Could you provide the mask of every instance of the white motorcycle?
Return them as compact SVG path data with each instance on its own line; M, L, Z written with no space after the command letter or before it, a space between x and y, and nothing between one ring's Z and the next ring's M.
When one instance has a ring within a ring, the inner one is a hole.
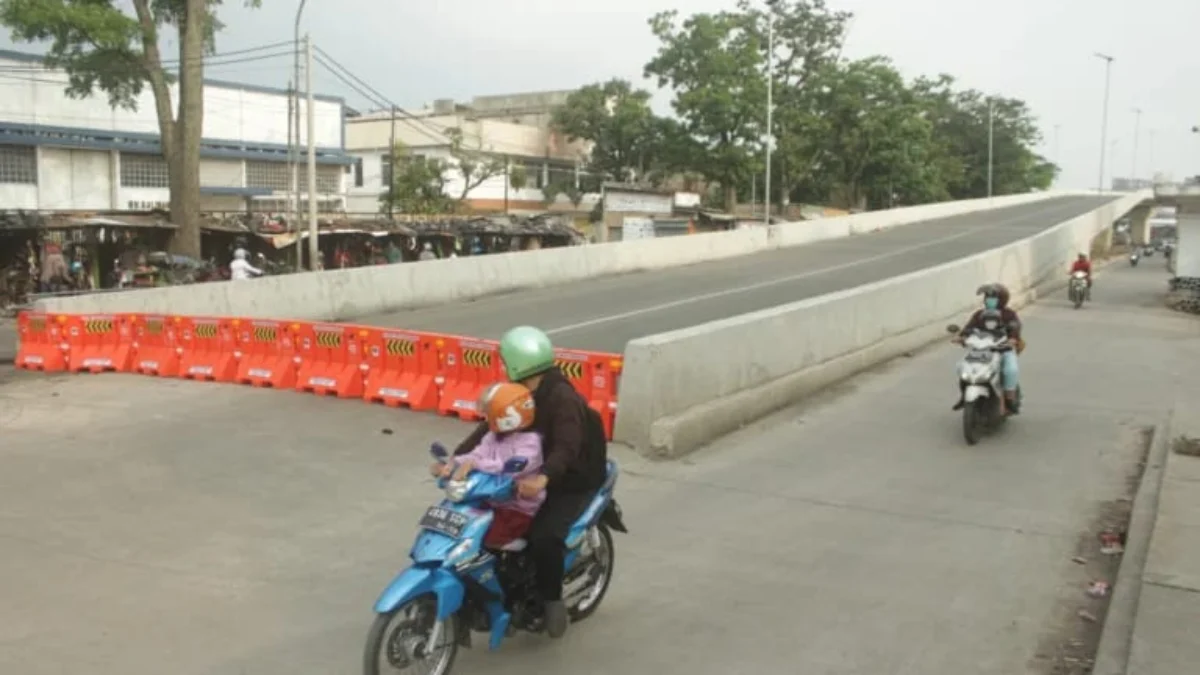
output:
M1068 287L1069 300L1072 302L1075 309L1079 309L1088 297L1088 287L1087 274L1082 271L1074 271L1071 276Z
M957 366L960 394L960 399L952 409L962 411L963 434L968 445L975 445L984 433L996 429L1004 423L1006 416L1001 409L1003 395L1002 376L1002 353L1013 348L1006 337L1001 337L999 333L977 330L967 335L962 342L967 352ZM947 331L956 334L961 330L957 325L947 326ZM1021 393L1018 387L1017 400L1019 405Z

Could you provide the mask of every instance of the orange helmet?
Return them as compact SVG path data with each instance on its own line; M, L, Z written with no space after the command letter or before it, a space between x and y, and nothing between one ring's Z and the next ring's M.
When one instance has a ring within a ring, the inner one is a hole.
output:
M516 383L499 383L489 387L484 396L483 412L486 416L490 430L495 433L506 433L526 429L533 424L535 416L535 406L532 394L526 387Z

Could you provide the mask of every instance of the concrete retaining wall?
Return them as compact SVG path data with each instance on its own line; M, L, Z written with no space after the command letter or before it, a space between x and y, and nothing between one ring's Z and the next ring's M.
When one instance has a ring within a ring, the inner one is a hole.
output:
M951 263L848 290L698 326L630 341L626 348L615 439L652 456L675 457L847 376L943 337L946 322L962 322L979 301L974 291L983 283L1000 280L1017 294L1051 278L1064 276L1070 259L1089 249L1093 238L1145 197L1135 193L1020 242Z
M1072 193L1038 193L943 203L719 233L553 249L280 276L244 281L149 289L38 301L38 310L71 313L104 313L127 312L322 320L347 320L373 314L455 301L487 294L570 282L596 277L693 264L875 231L918 222L1039 201Z

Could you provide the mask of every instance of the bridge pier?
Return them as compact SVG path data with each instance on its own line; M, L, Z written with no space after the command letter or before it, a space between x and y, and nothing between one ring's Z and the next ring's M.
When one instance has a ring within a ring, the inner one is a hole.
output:
M1152 211L1152 205L1146 205L1135 207L1128 215L1130 226L1129 233L1130 231L1131 244L1144 246L1149 243L1150 237L1150 229L1149 222Z

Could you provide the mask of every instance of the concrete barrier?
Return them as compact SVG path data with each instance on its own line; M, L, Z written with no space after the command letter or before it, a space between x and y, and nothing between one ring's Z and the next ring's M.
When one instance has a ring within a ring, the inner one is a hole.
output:
M373 314L457 301L492 293L571 282L589 278L693 264L876 231L934 219L1020 205L1074 193L1027 194L909 207L718 233L552 249L261 278L253 280L138 290L38 301L38 310L69 313L105 313L132 312L326 320L347 320Z
M1017 295L1049 279L1064 277L1070 261L1123 214L1146 198L1145 194L1135 193L1027 239L971 257L872 284L711 323L631 341L626 348L614 439L656 457L676 457L823 387L945 336L944 327L949 322L961 323L979 303L974 291L985 282L1002 281Z

